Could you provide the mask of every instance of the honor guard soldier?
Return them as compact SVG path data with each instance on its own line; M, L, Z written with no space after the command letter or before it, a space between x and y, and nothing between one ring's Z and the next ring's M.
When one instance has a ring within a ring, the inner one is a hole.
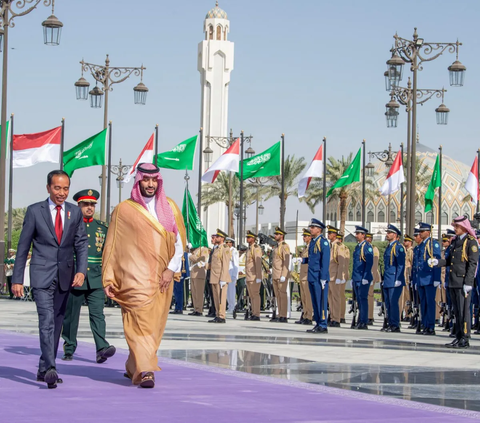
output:
M368 298L368 325L373 325L374 321L374 289L376 284L381 282L380 274L379 269L379 261L380 253L377 247L372 244L373 238L373 234L367 232L366 236L366 240L373 250L373 254L374 258L372 269L373 281L369 287Z
M276 226L274 235L277 246L273 248L272 255L272 280L279 313L279 319L273 318L270 321L277 321L281 323L288 323L287 316L288 311L287 294L290 260L290 249L288 245L284 240L286 233L282 228Z
M305 244L305 248L302 251L300 259L299 257L300 263L300 276L299 274L300 284L299 283L300 290L301 300L303 311L301 319L295 322L297 324L311 325L313 318L313 309L312 300L309 287L308 280L308 253L309 245L311 241L311 233L309 229L304 229L302 234L303 240Z
M81 190L73 198L78 204L82 212L88 240L88 263L87 274L83 285L72 289L67 304L67 308L63 324L62 335L64 342L64 361L72 361L77 345L77 336L81 307L85 300L88 305L90 325L96 347L96 363L102 363L115 354L116 349L106 341L106 328L104 311L105 296L102 283L102 252L108 229L105 222L94 219L95 206L100 196L99 192L95 190Z
M384 253L384 264L383 287L385 303L388 320L388 325L387 332L400 332L400 320L399 299L405 285L405 260L406 254L404 249L399 240L401 233L399 229L393 225L389 223L387 230L386 238L389 243Z
M456 237L452 240L450 254L448 258L439 260L435 257L428 260L430 265L437 266L450 266L449 273L449 289L455 316L455 323L454 332L456 337L454 341L445 345L450 348L469 348L469 343L467 336L468 332L467 323L470 319L470 308L471 292L473 288L478 260L478 245L474 231L471 226L470 222L466 216L462 216L454 219L452 224L455 229Z
M327 324L328 283L330 279L329 271L330 261L330 247L328 241L323 237L322 233L325 228L325 224L316 219L312 218L309 227L312 237L309 247L308 256L308 280L312 301L316 325L314 328L307 330L307 332L316 333L328 333Z
M403 290L400 303L400 312L404 311L404 320L409 322L411 309L413 303L413 299L410 294L410 282L413 260L413 238L409 235L405 235L403 244L405 251L406 255L405 260L405 282L406 284Z
M444 320L444 326L442 331L449 331L453 327L452 318L453 317L452 310L452 306L450 294L448 287L448 282L450 270L450 266L446 266L441 269L441 274L443 289L444 297L442 300L445 304L447 316ZM455 235L455 231L448 229L446 233L442 235L442 245L443 249L441 253L441 258L447 260L451 253L451 240ZM454 337L453 330L450 336Z
M209 258L209 252L208 247L200 246L192 251L189 257L189 262L191 266L190 271L190 279L193 305L194 309L189 315L196 316L203 316L204 297L206 273L206 268Z
M342 250L344 258L344 263L342 277L342 283L340 287L340 302L341 306L340 319L340 323L346 323L345 317L346 311L346 297L345 293L346 287L346 281L349 280L349 271L350 255L350 251L348 247L343 243L344 236L340 233L337 234L337 239L339 243L339 246Z
M209 266L210 272L210 283L212 290L216 313L216 317L208 322L211 323L226 323L226 313L227 291L228 287L226 285L231 282L231 279L229 271L231 256L231 249L224 242L227 237L227 234L219 229L217 229L215 240L216 245L211 256L211 262Z
M372 270L373 262L373 249L365 240L367 232L368 232L366 228L360 226L356 226L355 235L358 243L354 251L353 258L352 281L352 286L355 291L359 309L359 319L357 329L364 330L368 330L368 294L370 286L373 280Z
M419 227L420 237L422 241L419 246L418 253L418 262L417 285L420 300L421 314L423 326L423 335L435 335L436 291L441 282L441 269L428 263L429 259L441 259L441 253L440 246L437 240L432 240L431 235L432 225L426 223L420 222Z
M327 234L330 245L330 262L329 269L330 281L328 293L329 315L330 318L329 327L340 327L341 313L341 287L344 282L343 278L345 262L344 251L340 245L340 241L337 240L338 229L329 225L327 228Z
M262 259L263 253L261 247L256 242L258 235L248 230L246 239L248 246L245 258L245 270L247 289L251 305L251 315L250 320L256 321L260 321L260 289L263 277L262 270Z
M418 285L418 254L420 246L422 242L419 229L415 228L413 236L416 245L413 248L412 265L411 276L410 276L412 303L412 309L418 310L415 320L412 316L411 324L409 326L410 329L417 328L417 333L423 323L418 323L421 318L419 315L420 311L418 288L417 283Z

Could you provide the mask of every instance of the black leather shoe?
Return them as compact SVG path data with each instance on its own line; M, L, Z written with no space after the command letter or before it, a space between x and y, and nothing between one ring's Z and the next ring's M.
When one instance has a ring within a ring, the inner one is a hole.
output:
M217 318L215 323L226 323L226 320L223 318Z
M57 372L55 368L51 368L45 372L44 381L47 383L48 389L55 389L57 386L58 376Z
M208 323L217 323L218 318L216 317L213 319L208 321Z
M317 332L318 333L328 333L328 329L326 328L318 327Z
M426 329L423 334L424 335L431 336L436 335L435 330L433 329Z
M272 318L268 321L273 322L279 322L279 318Z
M65 353L62 358L63 361L72 361L73 359L73 354L69 354Z
M331 321L330 323L330 327L340 327L340 323L335 321Z
M312 325L312 320L308 319L304 319L302 324L305 325Z
M252 321L260 321L260 317L256 316L253 316L249 319Z
M371 326L372 324L373 326L374 320L374 319L369 319L367 325Z
M174 311L170 311L169 314L183 314L183 310L172 310Z
M301 318L300 320L293 322L296 324L303 324L303 323L305 319Z
M450 327L445 327L441 330L444 332L446 332L450 331Z
M40 382L45 382L45 376L46 372L37 372L37 376L36 380ZM62 384L63 382L64 381L60 378L57 378L56 384Z
M96 356L96 362L99 364L103 363L109 358L113 356L116 352L116 348L112 345L109 346L101 350L97 351Z
M470 346L468 340L464 338L462 338L457 344L452 347L455 348L462 349L466 348L470 348L468 347Z
M341 320L340 318L340 323L346 323L346 321L343 317Z
M357 327L358 330L368 330L368 328L367 324L363 323L360 323Z
M284 317L280 317L279 319L279 323L288 323L288 319Z
M445 347L450 348L454 348L459 342L459 340L457 339L455 339L450 343L445 344Z
M400 333L401 331L399 327L396 327L392 326L387 329L387 332L394 333Z
M305 331L308 333L315 333L321 328L317 325L312 328Z

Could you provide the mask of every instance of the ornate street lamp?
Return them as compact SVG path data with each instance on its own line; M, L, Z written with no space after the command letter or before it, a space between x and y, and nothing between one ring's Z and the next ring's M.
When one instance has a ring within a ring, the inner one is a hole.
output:
M456 87L462 87L464 83L466 68L460 61L458 61L458 56L457 58L457 59L452 65L448 67L450 83L451 86ZM458 55L458 51L457 53L457 57Z
M145 105L146 103L146 99L148 91L148 89L143 82L143 71L144 69L142 64L141 71L141 81L134 88L134 103L136 104Z
M47 45L57 46L60 44L61 32L63 24L54 14L54 1L52 1L52 14L42 23L44 34L44 44Z
M102 106L102 100L104 93L98 86L96 86L89 92L90 96L90 103L92 108L101 108Z
M258 211L259 215L263 215L264 211L265 206L264 208L263 204L261 204L260 206L259 204Z
M212 160L213 150L209 147L211 146L207 146L203 151L203 152L205 159L205 163L207 167L211 164Z
M248 159L254 156L255 155L255 151L254 150L250 145L245 152L245 155L247 159Z
M396 128L397 126L397 122L399 113L398 110L400 106L398 102L394 99L394 96L392 92L390 102L387 103L385 107L386 107L386 112L385 114L388 128Z
M375 166L370 162L371 158L370 158L369 162L366 166L366 168L367 176L371 177L375 175L374 174Z
M403 75L403 68L406 62L402 58L395 53L393 53L391 58L386 62L387 66L388 78L390 79L390 83L394 86L398 85L402 79Z
M78 81L74 84L76 88L76 96L77 100L87 100L88 98L90 84L83 76L81 77L80 77Z
M435 109L436 115L436 120L437 124L442 125L447 125L448 121L448 115L450 111L443 103L439 106L439 107Z

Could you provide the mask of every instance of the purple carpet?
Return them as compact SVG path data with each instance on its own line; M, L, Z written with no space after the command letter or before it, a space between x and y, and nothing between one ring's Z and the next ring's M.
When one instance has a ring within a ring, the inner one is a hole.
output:
M47 390L46 383L35 382L39 351L38 338L33 336L0 331L0 421L12 423L60 422L64 423L79 422L175 422L216 423L275 422L304 423L327 422L410 422L471 422L480 420L480 413L448 408L308 384L258 376L167 359L159 359L163 370L156 375L157 386L150 390L134 387L123 375L126 352L122 351L102 365L94 363L94 345L81 344L73 361L65 363L58 359L57 368L64 381L56 390Z

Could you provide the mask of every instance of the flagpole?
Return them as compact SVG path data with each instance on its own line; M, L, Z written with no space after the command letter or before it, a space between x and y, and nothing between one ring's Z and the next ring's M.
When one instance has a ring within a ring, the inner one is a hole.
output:
M107 183L106 190L107 196L106 209L107 207L106 214L106 220L108 224L110 221L110 213L111 179L110 174L111 176L111 163L112 157L111 159L112 149L112 121L110 121L108 126L109 128L108 133L109 131L108 148L108 153L107 172L106 185Z
M282 151L281 156L282 161L281 162L281 191L280 212L280 227L284 229L285 211L285 177L284 173L285 167L285 137L283 133L282 133L281 137L282 143L281 147Z
M441 246L442 236L442 224L441 220L442 214L442 206L441 208L442 200L442 146L441 144L439 148L439 152L440 158L439 156L440 172L440 185L438 193L439 193L438 212L438 240Z
M200 128L199 133L199 137L200 139L198 144L199 148L199 163L198 165L199 169L198 184L197 203L198 201L197 212L201 221L202 214L201 207L202 200L201 202L201 192L202 184L201 180L202 172L202 159L203 137L203 128Z
M478 149L477 152L477 191L477 197L476 212L479 213L480 211L480 199L478 194L479 188L478 190L478 186L480 179L480 149Z
M365 205L366 185L365 177L366 165L366 142L364 138L362 142L363 150L363 160L362 181L362 227L365 227Z
M155 129L155 140L154 145L155 143L154 150L154 156L155 164L156 164L158 153L158 142L159 138L158 133L158 124L156 124Z
M10 129L10 152L9 175L9 180L8 217L7 242L7 250L11 248L12 244L13 215L13 131L14 119L14 115L12 112L11 117L9 131ZM7 125L4 130L7 131Z
M184 178L186 186L184 194L184 204L186 204L187 205L186 210L187 226L186 235L187 239L187 243L190 243L190 236L189 229L190 231L189 214L189 204L187 194L189 188L188 186L188 182L190 178L188 174L188 170L186 168L186 172Z
M62 118L62 127L61 134L60 153L59 162L60 166L60 170L63 170L63 160L64 146L64 142L65 124L65 118Z
M401 183L400 188L400 226L403 237L405 235L404 226L404 183ZM404 147L404 143L401 143L401 149L402 169L403 167Z
M322 217L323 222L326 223L326 171L326 149L327 139L325 136L323 139L323 150L322 154L323 162L323 191L322 200L323 204Z
M238 233L239 244L243 243L244 238L243 235L244 229L244 225L243 216L245 212L243 208L244 198L243 199L244 193L244 183L243 185L244 165L243 161L244 159L244 132L242 129L241 133L241 137L240 154L241 154L240 161L240 199L239 222L239 235Z

